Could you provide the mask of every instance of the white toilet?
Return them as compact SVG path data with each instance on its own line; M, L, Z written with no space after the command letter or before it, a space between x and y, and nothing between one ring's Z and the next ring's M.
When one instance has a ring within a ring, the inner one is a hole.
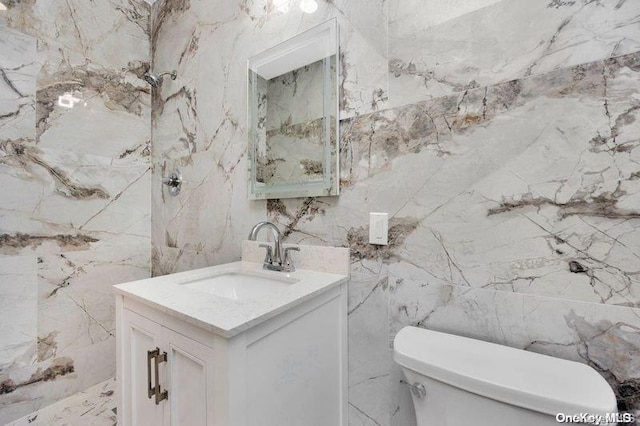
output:
M394 338L394 359L402 368L411 391L418 426L532 426L559 425L571 416L586 413L606 418L607 413L617 413L616 399L607 382L593 369L587 365L486 342L414 327L405 327ZM601 425L615 425L615 422L602 420ZM577 421L567 424L586 424Z

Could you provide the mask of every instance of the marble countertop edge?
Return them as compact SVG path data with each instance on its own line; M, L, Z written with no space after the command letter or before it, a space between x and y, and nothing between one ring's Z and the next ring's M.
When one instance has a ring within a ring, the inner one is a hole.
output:
M125 283L113 286L115 293L151 307L198 327L226 338L231 338L314 297L348 281L348 275L344 275L299 269L291 273L269 272L263 270L261 263L239 261L230 263ZM241 300L233 300L181 286L181 284L220 273L221 271L239 269L243 271L278 274L284 274L289 278L301 280L288 288L277 291L267 297Z

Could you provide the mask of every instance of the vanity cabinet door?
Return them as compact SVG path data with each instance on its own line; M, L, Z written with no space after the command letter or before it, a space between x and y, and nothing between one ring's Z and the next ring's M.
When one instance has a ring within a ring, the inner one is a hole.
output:
M214 391L213 387L214 379L214 353L213 349L172 330L163 328L163 346L168 353L167 367L167 381L169 390L168 409L169 422L165 417L165 425L214 426Z
M214 376L216 372L214 360L214 349L169 328L161 316L152 320L128 309L122 309L118 332L119 348L118 358L122 366L119 370L118 378L121 395L119 409L119 422L124 426L226 426L222 410L214 411L214 403L224 403L225 397L214 398ZM155 388L159 383L160 388L157 393Z
M155 366L149 362L148 353L161 345L162 327L158 324L133 312L124 310L123 327L121 339L124 363L123 368L123 385L119 388L123 390L121 412L124 425L162 425L163 415L161 406L155 404L155 397L149 397L149 390L150 380L155 386Z

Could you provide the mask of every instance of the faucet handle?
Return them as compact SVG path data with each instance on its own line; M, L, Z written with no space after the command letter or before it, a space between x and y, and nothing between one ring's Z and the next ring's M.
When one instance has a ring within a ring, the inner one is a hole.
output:
M272 264L273 262L273 255L272 248L270 245L266 244L260 244L259 246L260 248L264 248L266 249L266 253L264 261L265 264Z
M300 247L288 247L284 249L284 256L283 265L285 269L287 272L291 272L295 271L295 267L294 264L293 259L291 256L290 251L300 251Z

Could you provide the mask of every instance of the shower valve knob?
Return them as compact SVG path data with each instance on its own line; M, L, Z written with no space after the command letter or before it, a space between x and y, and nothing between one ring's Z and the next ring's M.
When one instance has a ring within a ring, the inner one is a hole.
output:
M162 183L168 187L169 192L172 196L176 196L180 193L181 187L184 182L181 174L179 170L175 170L169 174L169 176L162 178Z

